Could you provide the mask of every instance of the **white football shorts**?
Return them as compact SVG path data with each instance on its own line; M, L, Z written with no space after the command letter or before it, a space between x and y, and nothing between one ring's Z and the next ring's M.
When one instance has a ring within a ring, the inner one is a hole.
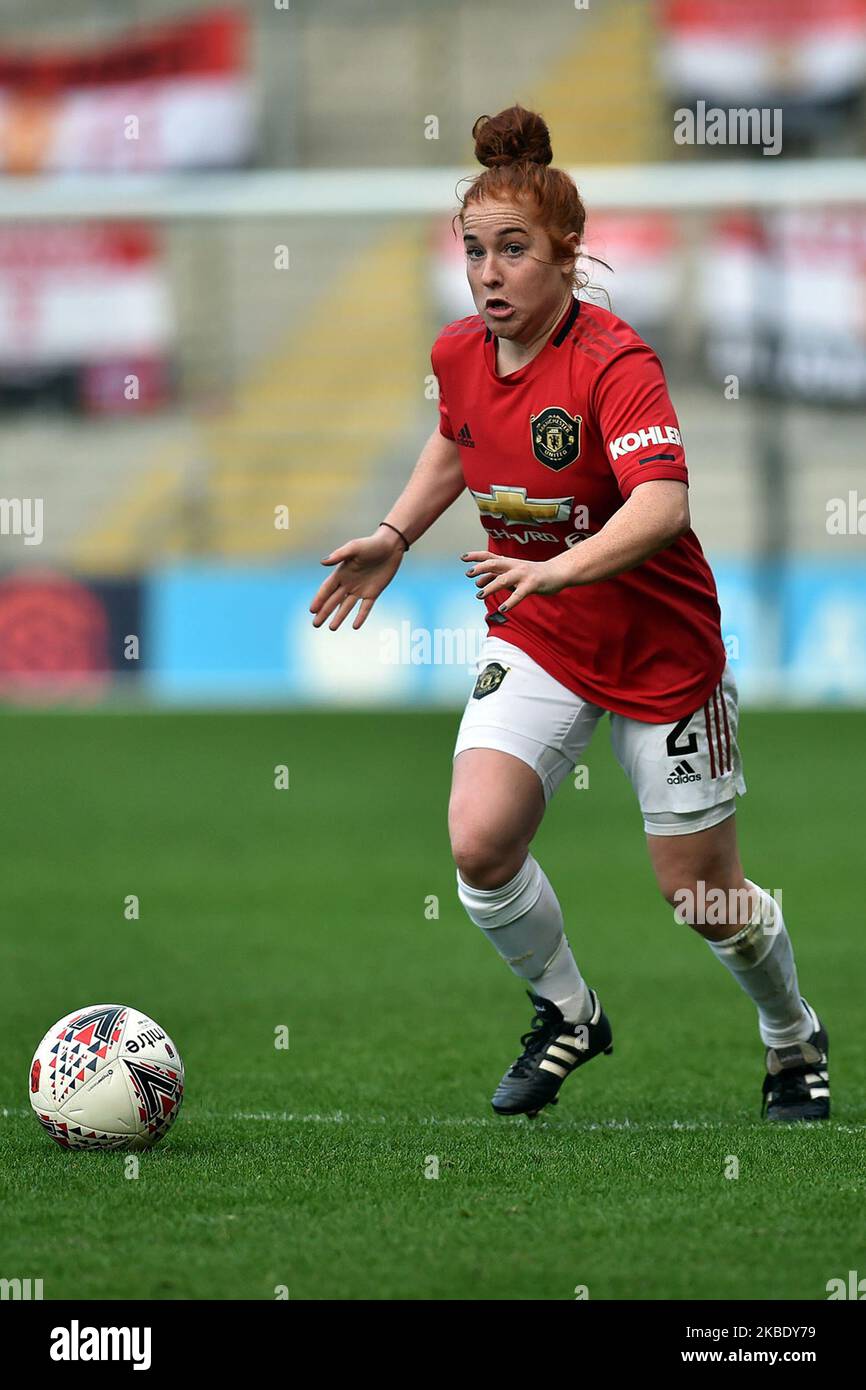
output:
M648 723L610 712L612 747L636 794L647 834L674 835L701 831L727 818L735 809L735 796L746 792L737 740L738 702L736 682L728 662L720 682L705 704L691 715L669 724ZM453 756L469 748L492 748L514 755L530 765L541 779L546 804L579 762L606 710L569 691L519 647L494 636L486 637L476 666L477 676L459 727Z

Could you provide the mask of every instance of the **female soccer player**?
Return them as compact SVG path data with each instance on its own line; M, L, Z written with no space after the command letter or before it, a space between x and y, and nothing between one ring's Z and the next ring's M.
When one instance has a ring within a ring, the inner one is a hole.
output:
M576 296L586 213L572 178L552 165L545 120L518 105L474 123L475 154L484 167L460 202L468 279L478 313L444 327L430 358L439 384L439 420L404 491L374 534L347 542L322 560L334 569L313 599L314 626L338 628L358 602L358 629L408 550L467 486L477 503L489 548L465 553L489 624L476 678L456 739L449 824L460 902L517 975L527 981L536 1016L491 1101L497 1113L537 1115L575 1069L613 1046L610 1022L574 960L556 893L529 849L548 802L584 752L600 719L609 712L613 748L636 793L659 888L755 1003L766 1062L762 1112L777 1122L828 1118L827 1031L799 991L791 943L778 903L743 874L736 838L735 797L745 791L737 740L737 690L723 644L715 583L690 522L684 449L661 365L653 350L618 316Z

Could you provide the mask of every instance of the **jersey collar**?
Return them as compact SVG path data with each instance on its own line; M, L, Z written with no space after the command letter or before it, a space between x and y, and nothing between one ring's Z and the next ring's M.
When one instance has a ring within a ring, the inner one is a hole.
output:
M535 375L548 355L563 344L579 314L581 301L577 297L573 297L571 305L566 309L541 351L529 362L522 367L504 376L498 375L496 371L496 345L491 330L486 327L483 345L483 351L488 373L496 384L506 386L521 384Z

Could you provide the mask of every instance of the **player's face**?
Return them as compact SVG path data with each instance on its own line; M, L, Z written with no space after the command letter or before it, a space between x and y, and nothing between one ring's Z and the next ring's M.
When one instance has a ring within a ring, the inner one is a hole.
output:
M569 289L570 266L553 263L553 252L548 234L532 217L524 204L487 200L470 205L464 216L463 229L468 279L477 310L491 331L500 337L530 343L556 313Z

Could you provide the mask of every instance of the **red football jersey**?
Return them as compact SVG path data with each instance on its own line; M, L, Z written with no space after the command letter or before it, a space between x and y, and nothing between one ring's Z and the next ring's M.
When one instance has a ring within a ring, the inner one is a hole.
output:
M439 385L440 432L460 446L465 481L478 506L489 552L532 560L545 560L599 531L639 483L655 479L688 480L679 427L658 356L624 320L600 307L575 298L540 352L528 364L502 377L496 374L496 341L479 314L446 325L433 346L431 360ZM611 579L565 589L554 595L531 594L505 615L496 610L509 591L500 590L485 601L489 631L519 647L568 689L605 709L648 722L670 722L698 710L717 685L726 661L715 582L696 536L690 531L632 570Z

